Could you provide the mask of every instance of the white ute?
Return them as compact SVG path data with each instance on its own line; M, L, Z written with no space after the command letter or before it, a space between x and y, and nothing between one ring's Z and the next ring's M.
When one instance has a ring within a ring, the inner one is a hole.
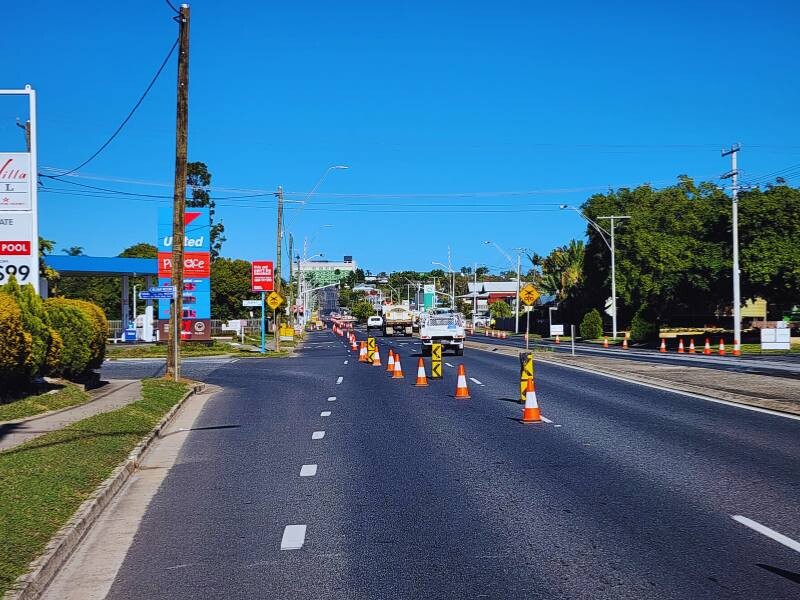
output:
M438 309L420 315L420 334L423 355L427 356L431 355L433 342L443 345L443 350L451 347L459 357L463 354L465 334L464 327L464 317L460 314L448 309Z

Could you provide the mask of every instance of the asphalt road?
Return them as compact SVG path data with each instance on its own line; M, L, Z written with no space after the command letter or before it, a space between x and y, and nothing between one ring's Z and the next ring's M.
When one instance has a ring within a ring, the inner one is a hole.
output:
M381 340L384 361L388 343L400 351L406 378L392 381L384 370L360 364L330 332L314 334L298 359L238 360L206 368L203 378L225 389L207 403L179 458L150 505L108 597L113 599L198 598L586 598L701 598L786 599L800 597L800 553L732 519L738 514L800 541L800 421L703 401L553 365L537 364L537 394L547 423L526 426L517 422L522 407L516 403L518 360L469 349L463 358L445 355L444 379L421 389L413 387L418 347L408 339ZM471 400L454 400L456 367L463 359L470 381ZM281 550L282 543L301 547Z
M669 364L683 366L699 365L703 367L736 372L795 378L800 377L800 355L744 355L736 358L729 354L722 356L715 354L703 356L701 344L696 354L678 354L675 348L676 341L670 341L669 352L663 353L654 350L633 348L626 350L616 347L605 349L595 344L576 343L575 350L576 354L660 364ZM477 334L467 338L470 340L494 344L500 346L509 346L523 349L525 345L524 339L516 337L504 339L493 338ZM571 345L568 341L557 344L549 340L539 340L531 343L531 347L547 348L556 352L571 353Z

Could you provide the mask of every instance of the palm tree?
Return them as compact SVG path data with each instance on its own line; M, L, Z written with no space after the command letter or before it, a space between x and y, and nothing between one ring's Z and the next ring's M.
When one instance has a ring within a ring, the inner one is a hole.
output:
M68 248L62 249L62 252L70 256L80 256L84 255L84 248L80 246L73 246Z
M542 261L542 286L547 293L553 294L557 297L558 301L562 301L568 297L573 289L580 285L583 275L583 264L585 252L585 246L583 241L573 239L567 245L556 248Z

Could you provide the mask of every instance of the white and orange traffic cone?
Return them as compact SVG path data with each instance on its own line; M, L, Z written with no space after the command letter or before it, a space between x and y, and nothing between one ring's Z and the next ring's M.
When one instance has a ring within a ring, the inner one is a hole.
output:
M622 349L624 350L628 350L628 341L626 336L624 339L623 337Z
M357 351L358 349L357 343L355 335L352 335L351 338L351 350L353 351Z
M555 344L560 344L560 336L558 334L556 335Z
M712 353L710 343L710 339L706 337L703 353L705 355L711 355Z
M367 345L366 341L362 341L360 345L359 356L359 362L366 363L367 361Z
M660 353L666 353L667 351L665 340L664 338L661 338L661 344L659 350Z
M741 348L740 343L738 340L734 340L734 344L733 355L736 356L740 356L741 354Z
M471 398L466 380L465 369L463 364L460 364L458 368L458 373L457 386L455 394L455 399L469 399Z
M609 346L608 337L604 337L603 348L609 348Z
M400 359L400 355L396 353L395 357L393 374L392 375L392 379L397 379L404 378L401 365Z
M378 367L382 366L379 349L376 345L372 366L376 366Z
M527 381L527 385L525 397L525 402L521 422L526 424L533 423L538 423L542 422L540 411L536 396L534 380L532 379Z
M423 359L420 357L418 361L417 377L414 385L417 387L423 387L428 386L424 363Z
M691 354L695 354L696 352L696 350L693 338L690 338L689 350L687 351Z
M723 357L726 353L725 345L724 340L725 339L721 338L720 339L718 350L718 354Z
M683 340L682 338L679 340L678 353L685 353L685 349Z
M394 370L395 361L395 357L394 353L392 349L389 350L389 351L387 363L387 367L386 371L391 375L393 374Z

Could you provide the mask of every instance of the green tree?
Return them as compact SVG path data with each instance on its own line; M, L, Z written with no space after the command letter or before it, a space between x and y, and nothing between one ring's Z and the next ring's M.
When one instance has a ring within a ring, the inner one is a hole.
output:
M210 230L210 252L212 263L219 257L223 244L226 240L224 233L225 228L222 222L215 223L216 203L210 194L212 176L205 163L197 161L187 163L187 184L191 190L192 197L186 203L186 207L203 208L208 207L211 225Z
M352 305L351 310L352 315L361 321L365 321L368 317L373 315L375 312L372 304L368 301L364 300L361 300L356 302Z
M148 243L141 242L128 247L117 256L127 258L157 258L158 254L158 250L156 246Z
M508 303L502 301L498 301L493 303L489 305L489 312L491 316L496 319L512 317L514 313L511 307Z
M243 317L247 311L242 307L242 301L251 297L251 262L239 259L219 258L211 264L211 313L213 318L225 321Z
M62 249L62 252L70 256L80 256L84 255L84 247L80 246L72 246L68 248Z
M739 227L741 252L742 290L745 297L763 297L771 307L774 318L779 318L781 311L790 309L792 305L800 304L800 190L783 185L770 186L765 190L754 189L740 195L740 222Z

